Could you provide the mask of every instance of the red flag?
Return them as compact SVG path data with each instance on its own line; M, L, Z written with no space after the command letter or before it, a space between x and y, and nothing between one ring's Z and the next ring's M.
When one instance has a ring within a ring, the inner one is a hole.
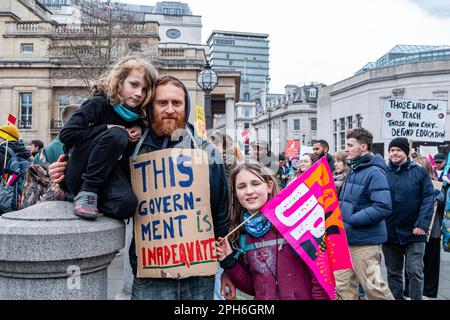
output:
M16 119L17 121L16 117L12 116L14 115L8 114L8 124L15 125L16 125Z

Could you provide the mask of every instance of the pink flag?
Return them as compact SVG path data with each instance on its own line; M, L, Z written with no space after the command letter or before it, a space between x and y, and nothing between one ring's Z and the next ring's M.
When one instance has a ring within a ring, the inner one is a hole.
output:
M435 171L436 168L436 165L434 161L434 158L430 153L428 157L430 163Z
M331 299L333 299L336 286L333 271L353 268L336 191L332 174L326 158L322 158L263 207L261 211L272 223L310 268Z

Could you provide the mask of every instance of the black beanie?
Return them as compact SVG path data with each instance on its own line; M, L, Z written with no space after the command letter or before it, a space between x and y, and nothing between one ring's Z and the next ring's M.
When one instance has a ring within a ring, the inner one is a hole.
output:
M410 150L409 143L407 139L405 138L396 138L390 142L389 147L389 152L392 147L396 147L399 148L405 152L407 156L409 156Z

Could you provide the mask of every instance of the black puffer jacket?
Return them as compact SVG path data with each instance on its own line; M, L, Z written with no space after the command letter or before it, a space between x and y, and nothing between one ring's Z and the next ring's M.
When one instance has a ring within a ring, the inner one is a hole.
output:
M349 245L376 245L383 244L387 239L387 233L385 220L391 213L391 197L388 182L386 176L387 167L385 162L378 154L369 158L354 169L350 169L344 185L340 193L339 197L342 215Z
M403 245L412 242L426 242L427 236L413 236L413 229L417 227L428 232L434 210L434 188L430 178L426 170L422 167L409 160L406 163L399 167L390 162L387 176L391 192L392 202L392 215L386 220L388 233L388 243L398 244Z

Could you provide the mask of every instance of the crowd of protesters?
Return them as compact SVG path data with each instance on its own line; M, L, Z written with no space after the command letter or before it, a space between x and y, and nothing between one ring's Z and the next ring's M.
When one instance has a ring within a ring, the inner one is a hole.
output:
M7 142L0 145L1 170L8 162L8 149L30 162L50 164L48 172L52 180L51 190L62 190L61 200L74 202L74 214L84 219L95 220L100 212L110 217L121 220L131 218L136 210L137 202L131 186L128 157L170 148L204 149L208 153L210 209L212 213L218 259L222 268L215 277L191 277L184 279L155 279L141 278L137 275L136 248L134 238L128 251L134 275L132 299L207 299L234 298L237 289L257 299L330 299L307 266L259 210L276 194L306 172L321 158L325 158L333 174L354 269L335 271L337 299L358 300L363 296L370 300L392 300L437 298L441 244L441 226L445 212L446 196L450 174L445 168L447 157L443 154L434 155L434 168L425 155L412 154L407 138L396 138L389 143L389 160L372 151L373 135L361 127L348 132L345 150L330 154L330 147L324 139L312 145L313 153L304 153L290 158L272 153L267 143L257 142L251 144L248 157L244 157L230 136L217 132L206 141L197 138L193 125L189 123L190 101L187 89L180 80L169 76L158 77L156 69L148 62L132 57L121 60L93 86L92 96L80 106L71 106L64 112L62 132L46 149L41 141L33 140L27 149L21 140L19 130L14 125L0 126L0 141ZM223 237L244 222L244 226L230 237ZM387 279L383 278L381 270L384 262L387 270ZM442 189L432 181L447 183ZM172 136L181 129L183 133Z

